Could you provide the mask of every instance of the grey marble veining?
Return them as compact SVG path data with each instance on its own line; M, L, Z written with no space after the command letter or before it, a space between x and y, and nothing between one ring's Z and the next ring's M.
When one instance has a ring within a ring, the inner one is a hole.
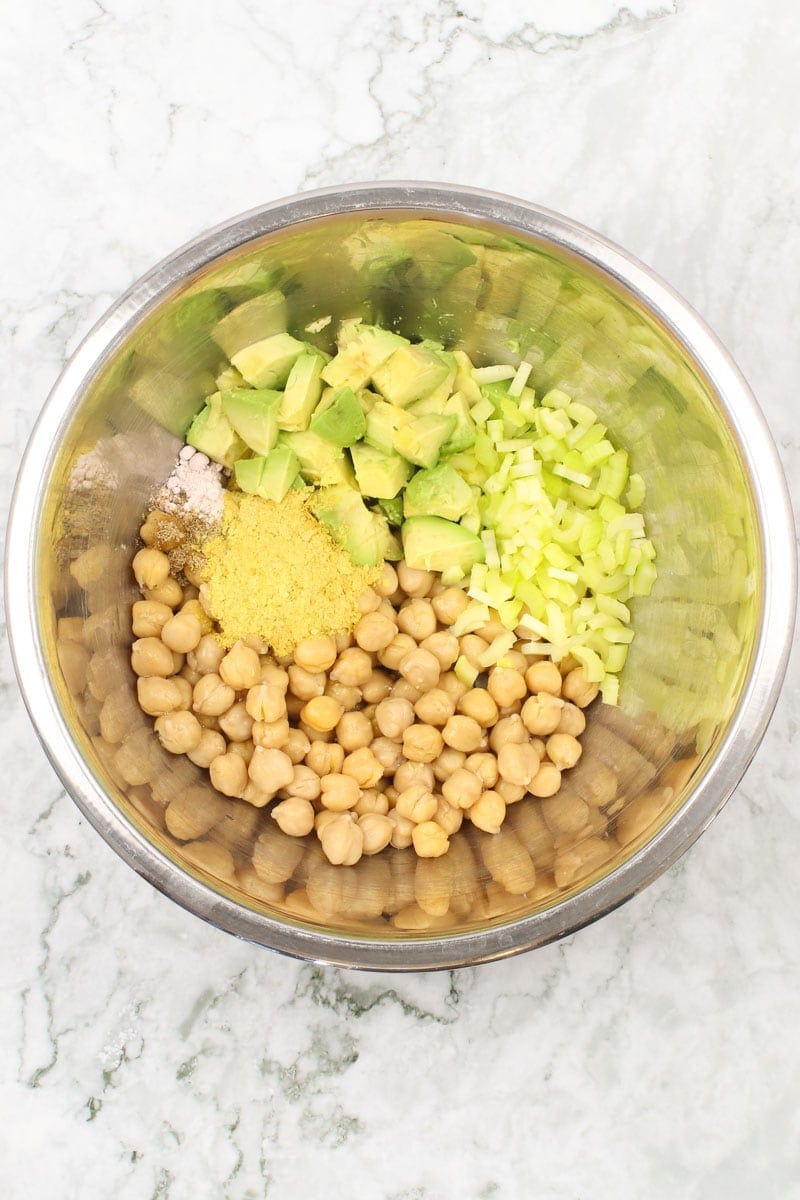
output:
M800 812L797 787L800 669L794 661L768 735L737 794L691 852L634 902L563 943L505 963L443 975L366 976L287 961L210 929L151 890L103 845L62 791L21 711L6 646L2 646L0 722L6 780L0 901L0 1170L5 1198L146 1200L376 1197L380 1200L789 1200L800 1195ZM368 178L424 178L473 183L528 197L586 222L640 255L692 301L727 343L754 387L777 439L796 500L800 492L800 449L796 413L800 287L796 106L800 16L788 0L765 7L746 0L528 0L412 0L396 13L360 0L168 5L68 0L56 6L17 6L5 16L0 124L7 165L0 295L0 343L6 378L0 427L0 463L4 508L29 427L64 358L116 294L169 249L229 214L300 188Z

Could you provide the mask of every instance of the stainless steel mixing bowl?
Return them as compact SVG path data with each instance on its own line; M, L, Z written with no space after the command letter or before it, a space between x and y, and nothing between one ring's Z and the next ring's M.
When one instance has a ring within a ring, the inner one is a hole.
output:
M14 656L24 699L54 768L88 820L132 867L180 904L224 929L289 954L351 966L398 970L457 966L502 957L562 936L618 906L674 862L718 812L742 776L764 732L780 688L793 628L795 552L789 504L775 448L747 385L718 341L689 307L640 263L584 227L527 203L473 189L417 184L369 184L305 194L263 207L216 228L163 261L110 309L70 360L37 421L19 474L7 544L7 608ZM135 699L128 657L130 604L135 596L129 565L145 503L172 465L184 429L210 389L223 356L209 331L230 308L270 289L284 295L290 330L332 316L321 339L330 338L340 317L356 315L466 348L477 361L532 362L536 389L559 386L593 405L647 482L646 520L658 551L659 579L651 597L635 603L636 638L625 669L619 707L595 706L586 736L583 763L555 815L530 798L510 809L507 849L529 855L537 869L537 887L519 896L486 849L488 835L462 831L440 866L440 901L421 904L412 851L386 851L333 879L316 846L284 839L266 813L232 799L209 834L184 845L165 831L164 808L189 787L211 787L196 768L161 751ZM86 570L70 570L79 555Z

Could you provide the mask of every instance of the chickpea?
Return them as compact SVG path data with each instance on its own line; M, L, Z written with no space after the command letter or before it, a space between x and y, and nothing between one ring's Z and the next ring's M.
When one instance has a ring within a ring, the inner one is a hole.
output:
M158 716L164 713L176 711L184 707L184 694L179 685L180 681L174 678L164 679L160 677L144 677L137 680L137 695L140 708L147 714L151 716Z
M310 802L318 799L321 791L320 777L311 768L302 763L295 765L293 779L283 790L286 796L299 798Z
M312 674L296 664L291 664L288 669L289 690L294 696L305 702L323 695L327 681L325 674L320 672Z
M385 598L389 598L397 591L398 585L398 574L390 563L385 561L380 578L375 585L375 589L379 596Z
M435 778L432 766L428 762L408 761L402 761L395 772L393 781L398 794L415 784L424 783L427 790L433 791L435 784Z
M178 582L173 577L169 577L156 587L143 589L145 598L154 601L168 605L172 609L178 608L183 599L183 592Z
M507 707L527 696L527 688L525 679L518 671L497 666L490 671L488 679L488 691L499 707Z
M414 706L414 711L419 720L427 724L443 727L455 711L455 706L451 697L443 690L439 688L433 688L421 696Z
M587 707L596 697L599 691L599 685L587 680L584 668L580 666L570 671L564 678L561 691L565 699L570 701L582 709Z
M578 738L584 731L586 726L586 719L581 709L575 704L569 702L564 704L556 733L561 734L568 734Z
M404 756L410 761L428 764L438 757L443 748L443 736L438 730L431 726L419 724L413 724L404 731L402 745Z
M506 814L506 804L503 798L497 791L489 790L483 792L480 798L468 811L469 816L474 825L485 832L495 834L499 831Z
M354 634L357 645L366 652L375 653L386 649L397 635L397 625L385 613L370 612L362 616L355 628Z
M270 814L284 834L294 837L303 837L312 831L314 827L315 812L312 803L296 796L282 801L273 807Z
M456 750L446 745L441 753L432 764L435 778L438 782L443 782L456 770L464 765L466 758L464 752Z
M498 718L498 709L495 701L487 690L482 688L472 688L463 695L457 704L458 712L473 718L482 728L488 728L495 724Z
M322 777L321 782L321 804L327 809L334 812L341 812L352 808L357 804L359 797L359 786L355 779L348 775L341 773L333 773Z
M393 679L383 671L375 669L363 685L362 690L364 700L369 704L377 704L390 695L393 687Z
M391 845L396 849L404 849L412 846L412 836L415 826L413 822L399 814L395 808L388 811L387 816L392 825Z
M195 685L202 677L199 672L198 672L191 667L186 663L179 673L180 677L186 680L192 689L193 689Z
M421 858L438 858L445 854L449 847L449 839L444 829L433 820L429 820L415 825L412 831L412 840L416 854Z
M333 819L325 823L324 827L318 830L318 836L325 856L333 865L352 866L362 857L364 839L363 833L354 816L347 812L333 814Z
M355 687L350 687L331 680L326 686L324 695L334 699L341 705L345 713L353 712L362 702L363 698L361 690Z
M442 738L447 744L455 749L468 753L478 750L481 745L482 737L482 730L480 725L471 717L463 715L455 715L448 719L442 732Z
M369 678L373 668L372 660L369 654L359 647L350 647L341 652L338 658L330 670L330 679L349 687L361 687Z
M333 731L344 713L341 705L331 697L322 695L311 699L306 703L301 711L301 720L313 730L325 733Z
M498 721L489 736L489 745L496 755L504 745L510 742L521 744L529 742L529 735L520 715L511 715Z
M202 628L199 620L189 613L181 612L168 620L163 627L161 634L162 641L172 650L178 653L185 654L197 647L202 635Z
M163 747L172 754L186 754L196 749L199 745L204 732L196 718L192 713L184 711L161 714L154 723L154 728Z
M142 677L151 677L156 676L165 678L175 673L172 651L156 637L147 637L135 640L131 648L131 667L136 675Z
M137 638L154 637L160 637L161 632L165 625L173 616L172 611L167 605L147 600L139 600L132 605L132 631Z
M370 749L362 746L346 756L342 768L342 773L355 779L361 789L373 787L383 778L383 766L376 758Z
M436 615L429 601L422 599L413 599L401 608L397 616L397 626L401 632L408 634L418 643L434 634L437 628L437 620Z
M494 787L499 777L498 764L497 759L494 754L483 752L477 752L468 756L464 764L466 768L476 774L481 781L484 788L490 789Z
M432 606L437 617L442 625L450 626L461 616L469 603L469 598L463 589L456 587L451 587L446 589L438 595L434 596L432 600Z
M254 721L271 723L285 718L287 713L285 694L275 684L259 683L249 688L245 702L246 711Z
M546 740L546 749L548 758L560 771L574 767L582 755L582 747L579 741L570 734L554 733Z
M422 691L410 683L405 678L401 678L396 681L392 690L392 695L397 698L408 700L413 705L422 697Z
M478 634L466 634L459 639L459 645L460 655L463 655L473 667L480 671L483 670L481 659L486 652L487 647L485 642Z
M458 832L463 823L463 811L457 806L451 805L443 796L438 798L437 810L434 819L449 837Z
M362 712L346 711L341 718L336 727L336 738L338 742L348 753L370 745L373 739L373 731L371 722Z
M454 771L452 775L444 781L442 788L442 794L445 800L452 806L463 810L471 808L481 796L483 789L481 779L473 772L465 767L461 767Z
M273 794L290 784L294 777L294 765L289 758L283 751L273 748L256 747L248 769L249 778L257 787L268 793Z
M259 657L255 650L247 646L241 641L237 641L223 658L220 664L219 673L224 682L237 691L252 688L259 682L261 673L261 665Z
M240 798L254 808L264 808L271 802L274 797L274 792L266 792L262 789L258 787L251 781L247 785Z
M242 742L231 742L228 746L228 751L239 756L248 766L251 760L255 749L255 745L251 738Z
M440 677L438 686L452 698L454 706L462 696L469 690L469 686L461 681L452 671L446 671Z
M528 743L521 743L508 742L498 751L497 758L498 773L503 780L511 784L527 787L535 777L540 767L540 759L534 748Z
M247 741L251 735L254 723L252 717L248 714L244 702L240 701L235 703L224 713L219 716L219 728L229 740L237 742Z
M142 588L153 589L164 583L170 575L170 564L167 555L160 551L152 548L146 548L137 552L132 561L132 569L138 585ZM75 569L82 560L78 559L72 566L72 573L75 574Z
M413 638L406 634L398 633L385 649L378 652L377 657L382 666L394 671L398 670L401 661L408 654L416 650L417 646Z
M297 765L303 762L310 748L311 743L309 739L301 730L290 727L286 741L280 748L288 755L293 764Z
M400 744L385 737L379 737L372 742L371 749L373 754L381 764L385 775L391 775L402 763L402 754Z
M305 757L306 764L321 778L327 775L340 773L344 761L345 753L342 747L337 744L328 744L318 739L311 742L309 749Z
M192 707L196 713L209 716L219 716L228 710L235 701L235 691L216 674L205 674L193 688Z
M280 749L285 751L290 734L289 720L285 717L273 722L253 722L251 729L251 736L255 745L270 749ZM220 727L225 729L223 716L220 720ZM310 744L306 737L305 742Z
M527 793L527 786L515 784L501 778L496 785L495 789L505 802L507 806L513 803L520 801Z
M395 807L397 813L416 824L417 823L432 820L437 808L438 802L437 797L421 783L417 783L403 791L398 795Z
M378 703L375 713L375 722L381 734L385 737L398 740L402 738L403 733L414 721L414 708L409 700L395 697L390 697Z
M294 649L294 659L296 664L311 673L326 671L333 666L337 657L337 648L335 640L331 637L316 636L303 639Z
M188 665L202 674L218 673L224 653L223 648L211 634L205 634L200 640L194 650L190 651L187 657Z
M403 656L398 667L399 672L411 685L422 693L436 687L440 674L440 668L439 663L435 656L428 651L418 648Z
M261 660L260 683L266 684L279 690L285 697L289 686L289 676L286 670L279 666L274 661L264 656Z
M404 561L400 561L396 568L399 586L408 597L425 597L430 591L435 579L434 572L409 567Z
M362 788L358 802L353 811L360 816L368 813L387 814L389 810L389 800L385 793L380 791L376 788Z
M541 798L545 798L555 795L561 787L561 773L555 765L545 760L540 766L538 771L528 786L531 795Z
M438 631L421 640L420 647L432 653L437 659L442 671L448 670L457 659L459 652L458 638L446 631Z
M217 731L201 728L200 738L196 746L186 752L189 759L199 767L208 768L213 760L226 752L226 743L224 737Z
M358 604L360 612L365 615L375 612L380 608L382 599L373 589L368 588L358 597Z
M541 693L547 693L557 696L561 696L562 680L558 667L552 662L545 659L530 665L525 672L525 680L527 688L532 694Z
M386 815L382 815L376 812L368 812L358 817L358 824L363 836L363 855L370 855L377 854L387 846L391 840L393 829L393 824Z
M214 787L225 795L233 797L240 797L246 788L248 780L248 767L241 757L230 752L222 755L212 761L209 768L210 779Z
M540 692L529 697L523 706L520 714L522 721L528 732L534 735L547 735L553 733L557 727L560 720L563 703L561 699L548 692Z

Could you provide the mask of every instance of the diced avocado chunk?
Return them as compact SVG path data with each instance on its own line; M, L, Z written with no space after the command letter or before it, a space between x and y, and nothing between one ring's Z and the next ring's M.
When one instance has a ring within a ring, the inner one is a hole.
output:
M458 521L472 505L472 492L469 485L449 463L440 463L436 468L419 470L407 485L404 494L404 510L406 517L421 515L439 516L452 521Z
M466 575L476 563L484 562L486 549L480 538L460 525L437 516L414 516L405 520L401 530L405 562L414 569L445 571L451 568L458 568Z
M421 345L407 345L399 348L381 365L373 373L373 384L390 403L404 407L428 395L443 382L449 373L449 367L437 352Z
M222 318L211 330L211 336L230 360L246 347L286 330L286 303L284 295L278 291L270 291L238 305Z
M361 441L350 448L358 487L363 496L381 499L393 499L409 480L413 468L405 459L394 453L386 453Z
M292 367L299 356L305 349L305 345L287 333L278 333L247 346L240 350L232 356L232 363L253 388L266 388L281 387L286 383Z
M220 371L216 378L216 387L218 391L223 392L239 388L247 387L245 380L237 370L233 366L228 365Z
M445 405L444 411L445 415L456 416L456 426L442 449L442 454L460 453L475 444L476 430L475 423L471 417L469 405L465 397L459 391L450 396Z
M266 455L274 448L278 434L277 414L282 400L282 393L273 390L236 389L220 393L223 412L232 426L249 448L259 455Z
M391 499L384 499L379 502L377 507L386 517L390 525L397 527L402 525L404 517L403 508L403 497L399 495Z
M394 406L383 400L378 400L366 417L366 427L365 440L378 449L388 453L392 452L394 445L394 438L398 429L405 424L409 424L412 418L407 412Z
M299 460L292 450L284 446L278 446L266 456L239 460L235 465L236 482L243 492L257 495L266 500L281 501L293 486L298 476Z
M399 547L384 516L368 509L358 491L345 485L321 488L312 499L312 509L317 519L327 527L335 540L347 551L354 563L364 566L374 566L397 554Z
M324 440L311 430L291 432L280 432L278 438L278 445L286 446L296 454L300 465L300 472L306 482L323 486L341 483L353 487L355 483L353 472L349 462L345 457L342 449Z
M246 453L247 448L223 412L220 394L215 393L209 397L205 406L195 417L186 433L186 442L212 459L232 469L236 460Z
M364 325L358 320L342 322L337 341L339 351L323 370L322 377L326 383L335 388L348 385L355 391L367 385L376 369L398 348L408 344L405 338L376 326Z
M309 352L300 354L290 370L278 416L279 428L289 431L299 431L307 429L312 415L320 399L322 392L321 372L324 365L324 358L318 354Z
M358 399L349 385L337 389L329 388L320 401L310 421L310 429L324 440L336 446L347 447L360 440L366 431L366 419Z
M401 455L417 465L427 468L434 467L439 459L441 448L451 436L456 426L456 416L432 415L417 417L396 431L394 439L394 448Z

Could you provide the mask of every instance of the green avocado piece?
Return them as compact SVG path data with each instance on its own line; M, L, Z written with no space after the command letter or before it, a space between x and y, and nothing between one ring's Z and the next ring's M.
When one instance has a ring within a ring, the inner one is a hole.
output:
M379 450L389 453L393 452L395 434L401 426L409 424L412 418L405 410L397 408L384 400L377 400L366 417L366 426L365 441Z
M337 340L338 352L326 365L321 375L326 383L335 388L348 385L355 391L367 385L376 369L398 348L408 344L406 338L376 326L364 325L357 319L342 322Z
M475 443L476 431L475 423L471 417L469 405L465 397L459 392L454 392L445 403L444 415L455 416L456 420L455 428L442 448L442 454L459 453L470 448Z
M215 393L209 397L205 406L195 417L186 434L186 442L209 457L231 469L236 461L246 453L247 448L223 412L220 394Z
M310 429L323 439L336 446L347 447L360 440L366 431L366 419L358 399L349 385L336 389L328 389L323 395L310 421Z
M399 348L373 372L373 385L391 403L400 407L404 407L430 394L445 380L449 373L449 366L437 352L422 345L407 345Z
M367 508L360 493L353 488L340 485L319 489L312 501L312 510L319 521L327 527L335 540L342 546L357 565L374 566L389 558L395 558L399 553L399 543L391 532L384 516Z
M243 492L257 495L264 499L278 502L282 500L293 485L298 474L299 460L292 450L284 446L278 446L266 456L240 460L236 462L234 470L237 484Z
M229 365L220 371L216 378L216 389L221 392L231 391L237 388L247 388L246 382L239 372L233 367Z
M407 485L404 494L404 512L406 517L422 515L439 516L455 522L472 506L472 492L469 485L449 463L440 463L436 468L419 470Z
M358 486L363 496L381 499L392 499L398 494L409 479L413 468L405 459L394 453L386 453L363 442L351 446L351 454Z
M266 388L281 387L286 383L292 367L299 356L306 348L304 344L287 333L277 333L245 347L233 355L231 361L250 385L255 388Z
M322 392L321 372L325 361L322 355L309 352L300 354L290 370L278 416L279 427L287 431L299 431L307 429L312 415L320 399Z
M434 467L438 461L441 449L454 432L456 425L456 417L452 415L440 415L432 414L417 417L397 430L394 437L394 449L405 458L419 466L426 468Z
M220 393L222 409L229 422L248 447L259 455L267 455L275 445L278 434L277 413L282 400L282 393L270 390L234 389L230 391Z
M316 433L309 429L304 431L280 432L278 436L278 445L286 446L296 454L300 465L300 472L307 483L324 486L335 484L344 484L354 488L355 482L352 468L342 449L320 438Z
M271 336L286 331L286 303L284 295L279 291L270 291L246 301L232 309L211 329L211 336L230 360L243 349Z
M399 527L402 525L404 517L403 508L403 497L399 495L393 498L380 500L377 507L383 514L391 526Z
M485 548L480 538L460 525L437 516L414 516L405 520L401 530L404 556L409 567L423 570L444 571L454 567L458 568L466 575L476 563L484 562Z

